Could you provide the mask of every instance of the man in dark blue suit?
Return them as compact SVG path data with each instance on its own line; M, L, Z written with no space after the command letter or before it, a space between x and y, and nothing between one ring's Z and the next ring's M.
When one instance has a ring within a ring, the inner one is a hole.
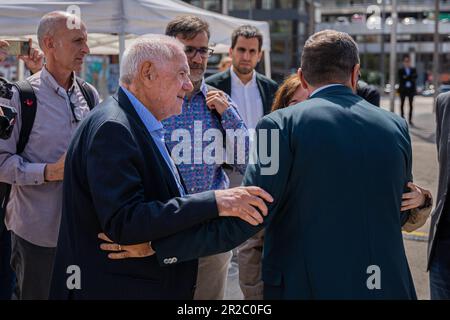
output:
M176 264L176 257L165 258L161 265L154 256L141 259L109 261L104 251L99 250L101 240L96 237L102 231L110 239L125 245L159 239L219 216L238 216L255 225L263 221L257 208L267 214L267 207L262 199L271 200L270 196L258 187L242 188L207 192L186 196L183 183L164 143L161 120L180 112L185 93L192 90L192 84L189 79L189 68L183 46L178 40L164 35L138 40L125 51L121 65L121 86L117 97L112 97L103 102L91 116L82 123L75 135L67 153L64 181L63 211L51 291L52 299L192 299L196 281L197 259ZM140 257L146 255L145 248L139 252ZM119 255L126 256L124 252L118 246Z
M244 181L244 185L258 185L272 194L275 200L269 206L269 214L263 225L253 226L234 218L213 220L165 238L153 241L151 245L159 261L175 256L178 263L233 248L265 226L265 233L262 273L265 299L415 299L416 295L402 240L402 224L409 232L425 222L417 216L430 205L425 191L411 183L412 157L410 138L405 120L392 113L375 107L355 94L359 71L359 59L357 45L348 34L326 30L310 37L304 46L299 74L304 87L311 95L305 102L273 112L261 120L257 127L258 134L268 129L267 150L276 150L275 143L279 148L277 174L269 174L267 169L275 164L260 161L248 165ZM132 257L134 248L129 247L128 252Z

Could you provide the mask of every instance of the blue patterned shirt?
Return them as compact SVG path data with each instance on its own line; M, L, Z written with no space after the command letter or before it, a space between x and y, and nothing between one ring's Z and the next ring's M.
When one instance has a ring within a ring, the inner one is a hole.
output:
M225 157L225 151L223 151L223 156L221 161L217 161L210 163L201 157L204 153L208 153L208 145L212 145L215 140L208 131L210 129L219 129L223 134L220 143L221 147L225 146L225 130L229 129L234 130L240 129L248 135L247 129L236 108L230 97L228 95L229 106L220 117L209 109L206 103L206 95L209 89L203 80L199 92L193 94L190 100L185 96L181 114L162 121L165 129L165 141L177 165L186 187L189 194L211 190L224 189L229 187L229 180L222 167ZM244 174L248 160L248 152L249 148L248 139L246 139L244 144L238 147L239 139L236 139L234 156L234 160L229 164L242 174ZM239 154L236 148L243 148L245 153L245 157L244 161L238 161ZM185 147L181 153L180 149L183 144ZM189 135L190 139L184 139L185 135ZM182 159L181 163L177 158ZM210 153L215 156L215 152ZM183 135L179 136L180 131ZM176 129L182 129L175 132Z

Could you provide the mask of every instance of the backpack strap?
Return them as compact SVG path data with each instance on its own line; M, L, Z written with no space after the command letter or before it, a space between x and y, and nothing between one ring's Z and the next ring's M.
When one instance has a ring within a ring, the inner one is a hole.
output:
M85 98L90 110L92 110L95 106L95 97L94 93L92 89L87 82L82 79L78 77L76 77L76 80L79 87L84 97Z
M37 101L36 96L33 89L31 85L27 80L17 82L14 84L18 91L21 105L21 128L20 133L19 140L17 144L16 153L19 154L23 152L28 141L34 122L36 114L37 106Z
M18 142L16 146L16 153L19 154L23 152L28 141L34 123L37 107L37 100L33 89L31 85L26 79L13 84L18 90L21 107L21 128ZM1 236L5 228L3 223L3 219L5 214L7 203L8 202L11 189L11 184L0 183L0 219L2 220L0 224L0 234Z

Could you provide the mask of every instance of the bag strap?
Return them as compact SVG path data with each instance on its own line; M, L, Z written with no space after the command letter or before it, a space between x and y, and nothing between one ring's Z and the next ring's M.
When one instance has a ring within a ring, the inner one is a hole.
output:
M84 97L85 98L90 110L92 110L95 106L95 97L94 93L92 89L87 82L82 79L78 77L76 77L76 80L79 87Z
M21 128L20 133L19 140L17 144L16 153L19 154L23 152L28 141L34 122L36 114L37 106L37 101L35 93L31 85L27 80L17 82L14 84L17 89L19 93L19 97L21 105Z

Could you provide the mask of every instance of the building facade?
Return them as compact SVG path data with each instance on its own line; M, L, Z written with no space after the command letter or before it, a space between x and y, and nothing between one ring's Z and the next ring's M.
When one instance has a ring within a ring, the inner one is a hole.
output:
M316 30L333 29L346 32L353 36L357 42L361 53L361 66L364 71L363 76L368 82L383 85L388 81L390 42L392 4L390 0L321 0L318 10L320 17L320 22L316 24ZM433 64L435 19L434 14L435 0L397 0L398 23L397 30L397 61L399 66L404 55L409 54L418 71L418 85L423 88L430 84ZM445 83L450 81L450 0L441 0L439 17L440 49L440 81Z

